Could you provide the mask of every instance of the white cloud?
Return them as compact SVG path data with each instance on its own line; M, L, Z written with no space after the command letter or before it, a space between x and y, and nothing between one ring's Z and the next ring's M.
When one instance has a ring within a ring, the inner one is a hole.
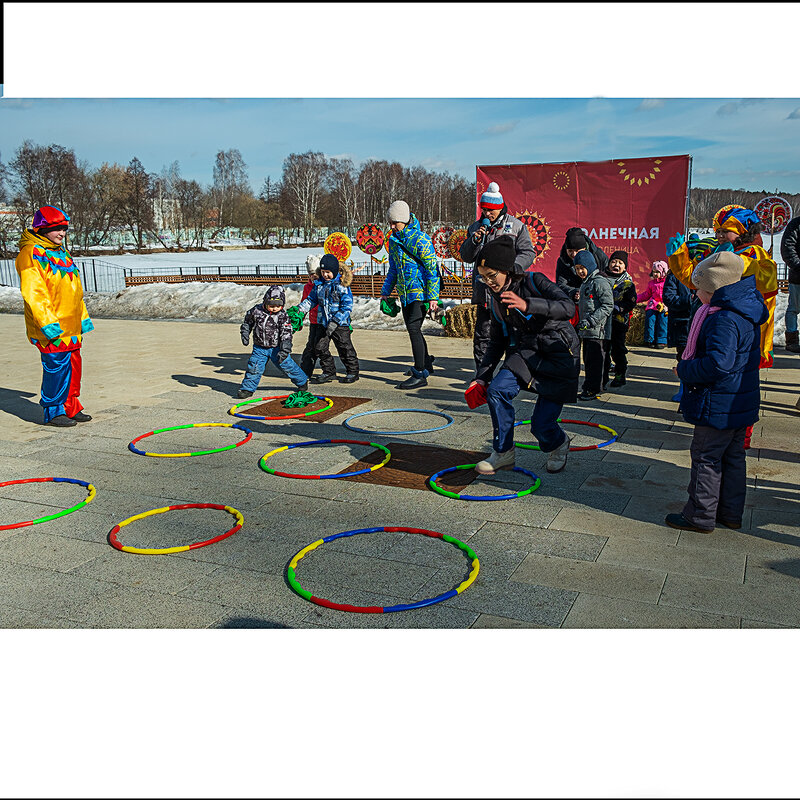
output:
M645 99L636 107L635 111L647 111L652 110L663 107L665 105L665 101L660 99Z

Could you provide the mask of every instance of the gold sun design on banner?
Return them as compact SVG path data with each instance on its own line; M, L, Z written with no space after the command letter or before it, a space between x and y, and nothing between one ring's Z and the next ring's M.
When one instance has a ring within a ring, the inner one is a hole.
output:
M538 212L526 210L514 215L526 225L530 234L534 249L535 255L533 259L534 263L550 249L550 226L544 216Z
M568 173L563 171L559 171L554 174L553 179L553 184L557 190L564 190L568 188L570 184L570 177Z
M630 171L626 166L626 162L617 162L617 166L621 167L619 174L623 176L623 180L630 183L631 186L637 186L641 187L643 183L647 186L653 180L655 180L657 175L661 171L658 165L663 162L659 159L655 159L652 163L651 167L645 167L635 172Z

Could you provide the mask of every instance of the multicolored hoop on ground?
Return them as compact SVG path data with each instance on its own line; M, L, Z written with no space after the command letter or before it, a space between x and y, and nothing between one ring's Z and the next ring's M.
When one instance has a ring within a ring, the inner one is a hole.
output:
M137 437L129 443L128 448L134 453L146 456L159 457L186 457L204 455L223 451L236 448L246 443L251 439L253 434L250 430L239 424L235 423L195 423L156 430ZM245 438L239 442L231 445L204 451L181 453L153 453L140 450L135 447L134 444L144 438L169 431L191 428L198 428L201 427L228 427L237 429L246 432Z
M276 420L301 418L326 411L333 407L333 400L327 397L321 396L316 396L319 400L323 400L329 402L327 406L314 410L293 415L261 416L256 416L248 415L236 412L235 409L249 404L287 398L291 395L272 396L268 397L251 399L234 405L227 413L237 417L254 420Z
M0 525L0 530L9 530L38 524L52 520L61 517L78 510L86 505L93 500L96 495L96 489L93 484L76 479L56 477L46 477L44 478L34 478L13 480L0 483L0 487L29 483L48 482L67 483L79 485L85 487L89 492L86 499L67 509L62 510L56 513L38 518L33 520L10 524L11 525Z
M530 476L534 481L533 485L529 488L516 493L493 496L479 496L454 493L440 487L435 483L436 479L445 474L459 470L473 469L477 464L468 464L453 467L442 470L427 478L427 482L431 489L438 493L451 498L470 501L492 501L513 499L530 494L540 487L541 481L539 477L534 473L523 468L514 466L512 470Z
M165 507L144 512L131 517L116 525L108 534L109 543L117 549L128 553L152 555L177 553L199 548L218 542L232 535L241 529L244 521L242 514L237 510L229 506L218 504L198 504L190 503ZM190 508L223 510L234 516L238 523L234 527L222 534L207 540L187 545L165 548L138 548L122 545L117 538L120 529L134 521L150 516L176 510L188 509Z
M392 409L382 409L362 412L352 415L345 420L342 424L349 429L355 432L377 435L408 435L432 432L446 428L454 422L453 417L441 411L421 409L405 408L394 408ZM396 412L410 412L437 415L448 420L446 424L436 427L425 429L409 430L387 431L363 429L350 425L349 421L362 416Z
M557 419L559 423L584 425L599 428L612 434L612 437L606 441L595 445L569 447L570 452L591 450L596 449L610 445L617 439L619 434L611 428L597 423L579 420ZM540 446L538 445L515 442L515 446L528 449L541 450ZM530 424L531 420L515 422L514 427L527 424Z
M343 532L323 538L309 545L296 554L287 566L287 579L292 589L303 598L318 605L337 610L356 613L390 613L411 610L426 607L454 597L466 590L476 579L479 571L479 560L469 546L452 536L423 529L404 527L374 527ZM418 534L441 539L456 546L465 553L471 564L471 570L467 579L458 586L440 595L413 603L388 606L359 606L337 603L317 597L302 587L296 577L295 570L299 561L308 553L325 543L344 537L385 531Z
M364 441L329 439L313 440L281 447L267 453L260 459L259 466L265 471L276 476L303 479L335 479L356 476L374 471L384 466L391 459L391 454L388 448L380 444ZM386 455L383 461L374 466L360 470L347 473L337 474L309 475L280 472L267 467L265 463L268 458L280 452L294 448L328 443L339 444L351 444L368 445L382 450Z

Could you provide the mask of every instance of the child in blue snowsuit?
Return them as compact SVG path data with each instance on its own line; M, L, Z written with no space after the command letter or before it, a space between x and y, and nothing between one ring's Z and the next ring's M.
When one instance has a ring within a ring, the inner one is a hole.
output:
M325 254L320 261L318 271L320 278L314 281L314 286L301 304L289 309L290 315L300 320L312 307L317 306L317 323L325 329L317 340L314 352L320 363L322 374L311 378L311 382L317 384L329 382L336 378L336 366L330 351L330 345L332 340L347 373L339 382L349 384L359 380L359 361L351 339L350 321L353 304L353 295L349 287L352 280L352 272L345 264L341 264L333 254Z
M242 345L248 346L251 330L253 334L253 352L248 362L245 375L237 396L241 398L251 397L257 388L268 362L271 361L285 373L300 392L306 392L308 387L308 378L291 357L293 330L285 309L285 292L281 286L272 286L266 292L262 303L252 307L248 310L240 327Z

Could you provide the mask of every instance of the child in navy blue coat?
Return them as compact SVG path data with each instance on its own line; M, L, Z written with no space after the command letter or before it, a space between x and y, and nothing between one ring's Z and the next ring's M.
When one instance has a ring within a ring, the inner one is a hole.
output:
M741 256L723 250L703 260L694 269L691 279L702 305L695 313L681 360L675 370L684 387L680 408L686 421L695 426L691 450L692 467L688 490L689 498L681 513L667 515L665 521L670 527L707 533L714 531L716 523L735 529L741 528L746 493L746 456L744 444L747 427L758 420L760 401L759 367L760 357L760 327L767 319L769 313L753 276L741 278L744 266Z

